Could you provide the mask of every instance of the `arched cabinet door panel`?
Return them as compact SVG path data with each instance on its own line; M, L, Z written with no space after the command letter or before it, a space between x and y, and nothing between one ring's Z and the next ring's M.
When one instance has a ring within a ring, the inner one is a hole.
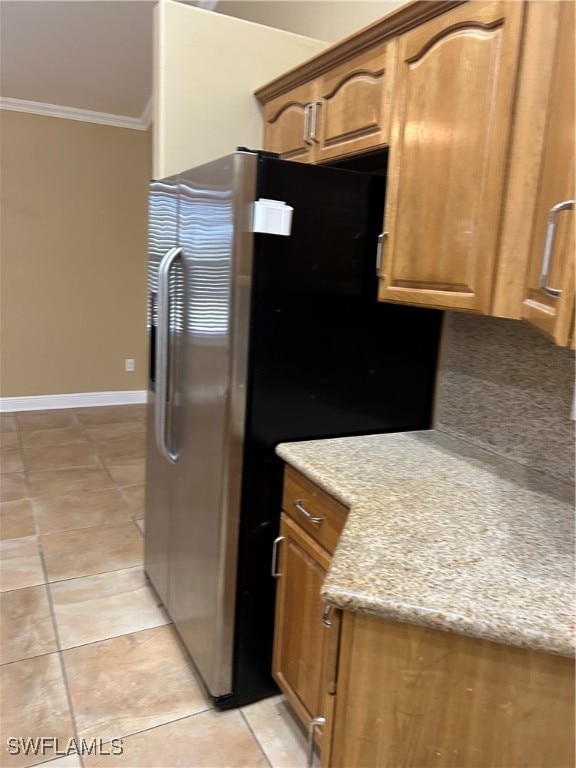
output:
M279 153L283 159L295 160L305 162L312 162L313 158L314 143L309 137L311 128L312 106L315 99L316 88L314 82L310 82L291 90L267 103L264 108L264 146L266 150Z
M406 33L399 39L387 193L379 298L383 300L488 313L497 254L499 230L505 187L505 173L517 74L524 3L509 2L473 2L461 6Z
M318 162L366 151L388 143L389 137L394 70L395 40L387 43L381 43L346 60L323 75L320 82L317 106L317 127L314 137Z

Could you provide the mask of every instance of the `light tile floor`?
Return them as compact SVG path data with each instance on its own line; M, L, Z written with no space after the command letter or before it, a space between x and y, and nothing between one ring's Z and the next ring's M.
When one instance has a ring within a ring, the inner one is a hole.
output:
M7 414L0 416L0 444L1 686L0 767L44 765L48 768L259 768L298 768L305 765L305 735L281 696L222 714L212 708L178 639L143 572L145 406L135 405ZM57 756L47 749L45 754L9 755L7 738L56 737L61 752L71 739L102 739L105 752L114 752L112 739L122 739L123 754Z

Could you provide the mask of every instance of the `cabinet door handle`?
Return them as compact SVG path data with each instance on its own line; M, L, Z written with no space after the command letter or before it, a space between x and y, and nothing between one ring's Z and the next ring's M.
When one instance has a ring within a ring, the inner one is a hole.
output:
M327 604L324 608L322 616L322 623L325 627L329 628L332 626L332 622L330 618L330 615L332 611L332 606Z
M383 245L384 239L390 234L386 231L383 231L378 237L377 253L376 258L376 272L377 276L385 276L381 274L381 267L382 259Z
M310 117L310 111L313 105L308 103L304 109L304 116L303 139L305 145L311 145L312 143L309 137Z
M557 204L550 209L548 216L548 220L540 281L539 288L552 297L559 297L562 293L561 289L552 288L547 286L550 263L555 235L556 223L558 213L565 210L572 210L576 201L574 200L567 200Z
M309 724L308 729L308 745L307 764L307 768L313 768L314 748L314 736L316 727L323 726L327 720L324 717L320 716L312 719Z
M312 117L310 135L310 139L314 142L318 141L316 136L317 122L317 113L318 109L322 104L322 102L318 101L310 105L312 109Z
M278 536L273 543L272 554L271 575L275 578L279 578L282 574L277 571L277 565L278 547L280 542L284 540L284 536Z
M314 524L319 525L324 522L325 518L321 517L315 517L305 509L305 508L302 504L302 499L298 499L293 502L294 507L310 522Z

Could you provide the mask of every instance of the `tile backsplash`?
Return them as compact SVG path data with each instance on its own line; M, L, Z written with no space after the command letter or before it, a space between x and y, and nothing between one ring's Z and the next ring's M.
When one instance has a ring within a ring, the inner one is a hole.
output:
M574 353L564 348L559 348L522 322L446 312L443 353L439 372L435 421L436 428L567 482L574 483L574 465L575 423L571 418L574 394Z

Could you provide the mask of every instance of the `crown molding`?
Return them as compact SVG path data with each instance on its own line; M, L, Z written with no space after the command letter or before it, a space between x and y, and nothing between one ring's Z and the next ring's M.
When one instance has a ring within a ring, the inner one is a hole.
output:
M141 117L137 118L74 108L70 107L4 97L0 97L0 110L14 111L64 119L73 120L144 131L148 130L150 121L148 115L152 113L151 99Z

